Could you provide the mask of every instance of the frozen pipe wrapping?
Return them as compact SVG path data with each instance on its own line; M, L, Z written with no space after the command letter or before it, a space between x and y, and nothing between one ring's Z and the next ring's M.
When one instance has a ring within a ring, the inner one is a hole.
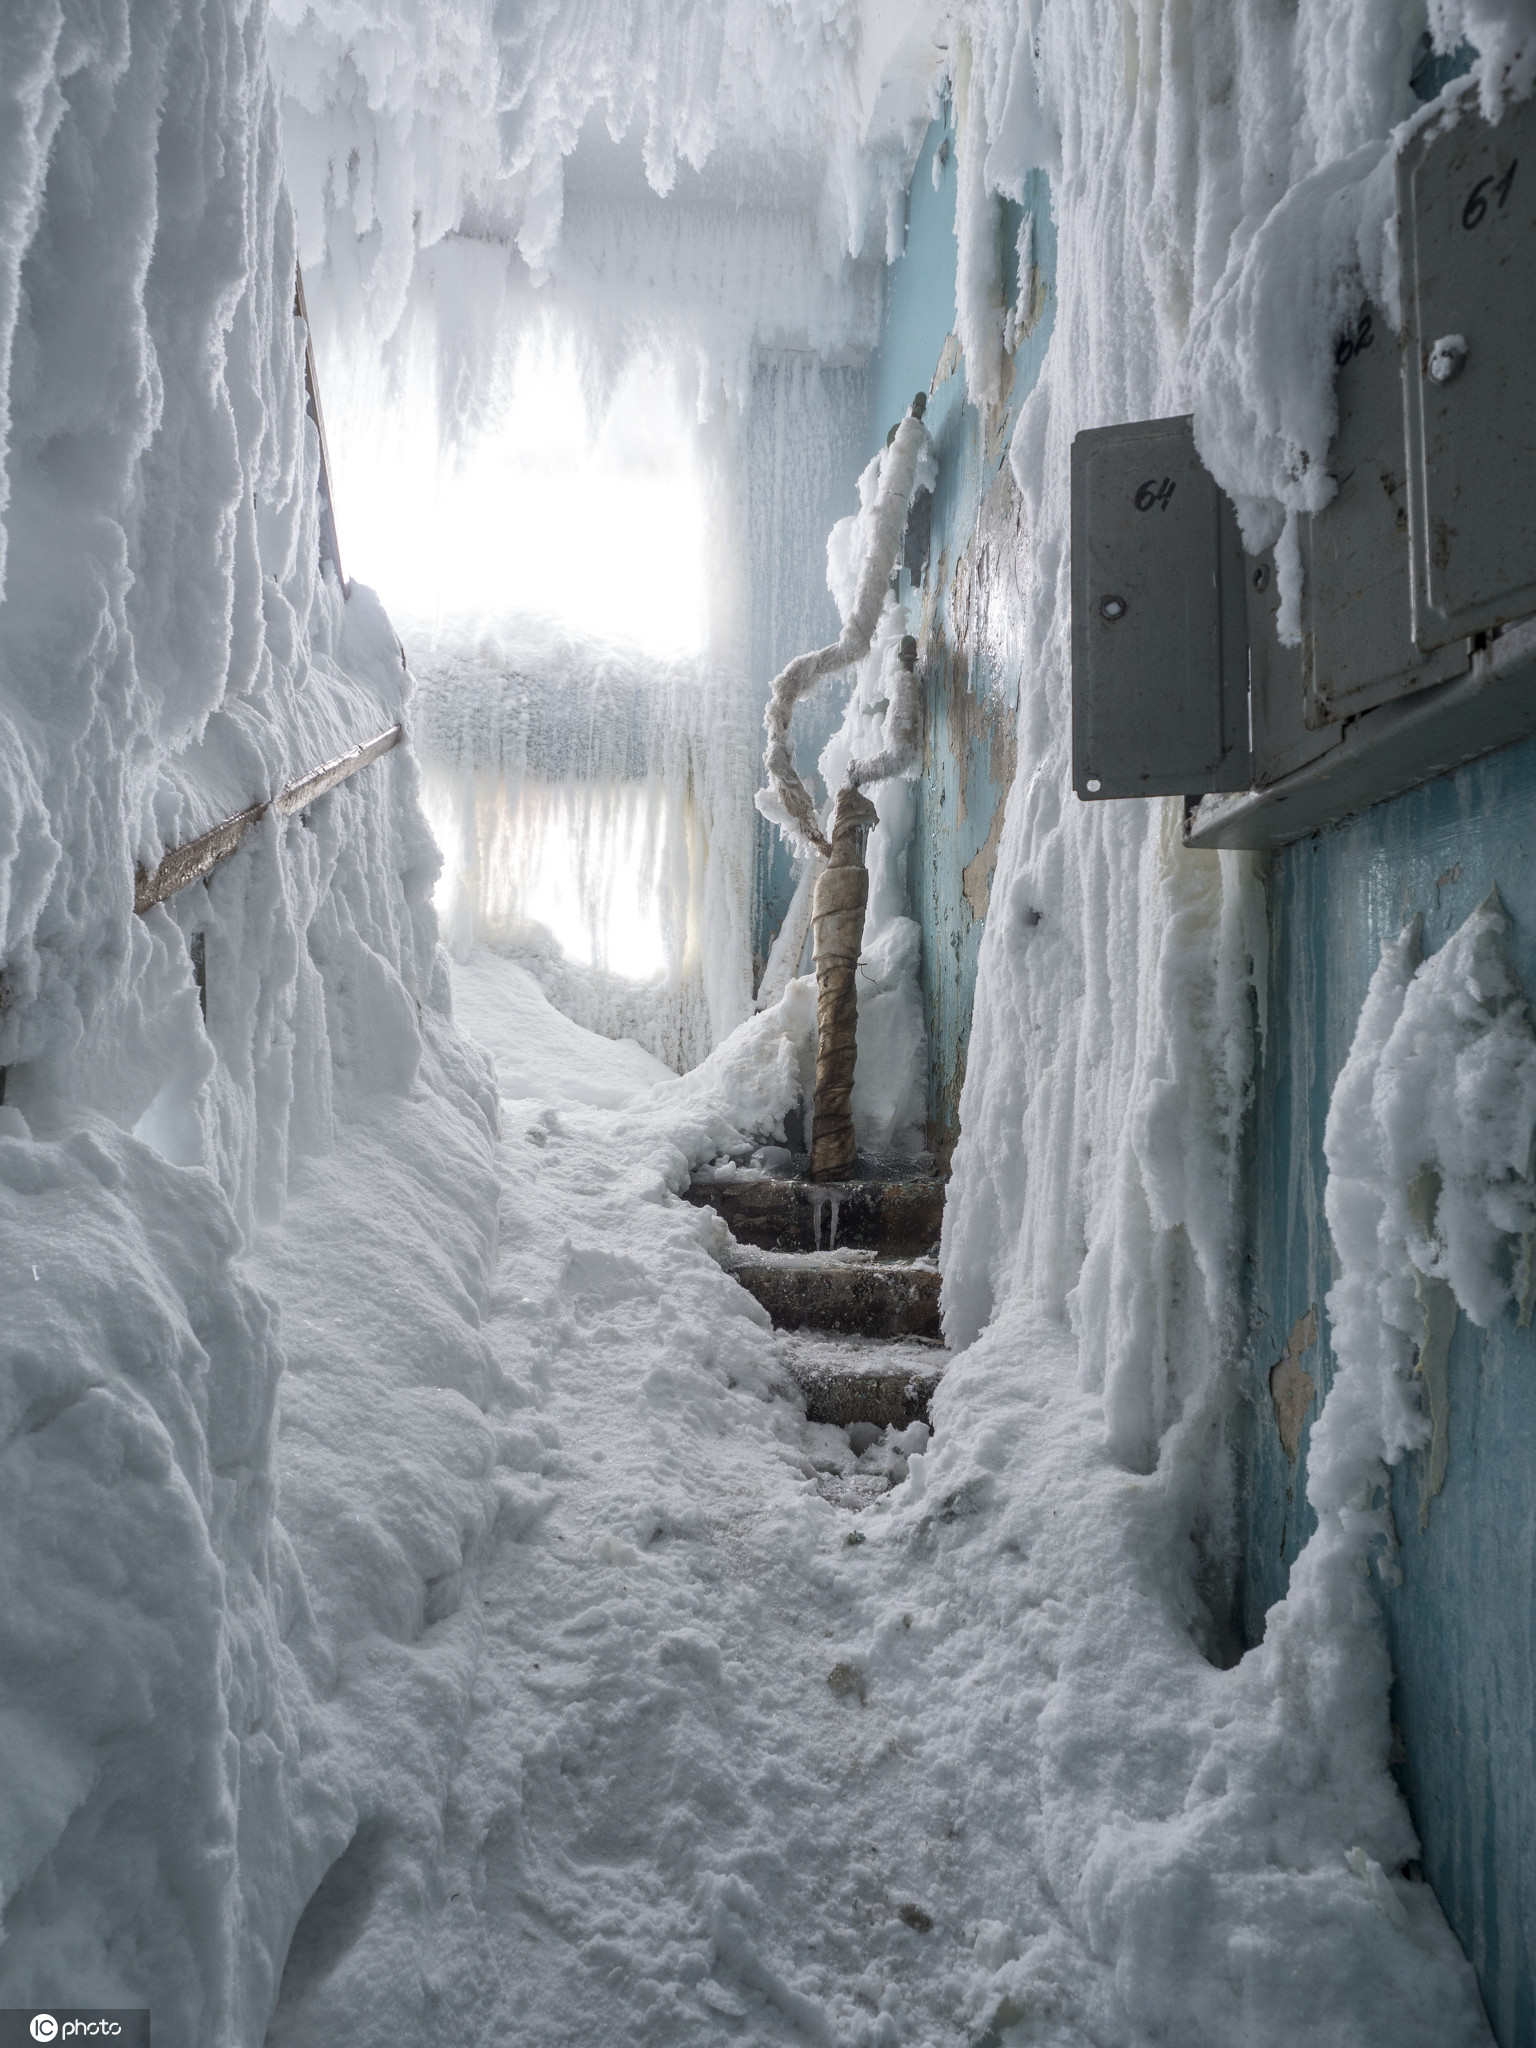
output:
M849 770L849 782L859 788L894 777L915 778L920 765L922 740L922 695L916 668L917 643L914 637L906 634L886 656L887 708L880 753L853 761Z
M921 458L932 447L922 420L927 398L920 392L896 430L881 463L880 480L854 603L837 641L794 659L774 678L765 715L766 738L765 763L769 786L756 795L759 811L782 827L800 851L829 855L830 847L813 802L796 769L790 732L794 706L825 676L847 668L868 654L903 538L909 506L917 484Z
M857 998L855 977L862 948L869 879L863 856L863 834L878 819L874 804L859 790L848 786L839 792L835 808L829 862L816 881L813 923L818 994L814 1126L810 1179L839 1181L852 1176L857 1151L851 1103L856 1058Z

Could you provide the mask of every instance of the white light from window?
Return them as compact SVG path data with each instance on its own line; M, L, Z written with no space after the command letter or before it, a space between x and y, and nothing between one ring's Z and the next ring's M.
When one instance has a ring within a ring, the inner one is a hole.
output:
M442 452L432 405L401 403L382 418L338 420L333 450L343 557L349 573L374 586L406 637L493 624L497 614L536 612L567 628L668 657L699 653L706 637L706 501L692 430L669 378L644 361L632 367L600 432L593 432L575 368L548 344L527 347L519 360L509 402L496 423L456 454Z
M537 822L527 834L521 906L524 920L544 926L556 937L568 960L637 981L661 976L667 966L655 869L657 855L645 785L625 784L562 791L562 800L537 805ZM598 812L606 813L599 831L592 830Z

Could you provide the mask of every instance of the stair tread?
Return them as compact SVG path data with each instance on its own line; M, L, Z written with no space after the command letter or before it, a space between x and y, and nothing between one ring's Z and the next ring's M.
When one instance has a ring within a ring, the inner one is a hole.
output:
M803 1329L781 1330L778 1342L783 1363L802 1391L810 1419L844 1425L864 1420L885 1427L904 1427L914 1421L928 1419L929 1402L946 1368L949 1356L941 1341L920 1336L863 1337Z
M757 1171L746 1171L719 1178L697 1178L684 1193L690 1204L715 1209L740 1243L783 1253L808 1252L820 1244L872 1250L900 1258L924 1255L936 1244L942 1225L945 1184L927 1175L897 1175L840 1183L814 1183Z
M937 1262L927 1257L895 1258L863 1247L840 1247L834 1250L796 1252L780 1251L736 1242L726 1256L729 1270L759 1265L809 1273L845 1270L881 1273L926 1273L938 1276Z

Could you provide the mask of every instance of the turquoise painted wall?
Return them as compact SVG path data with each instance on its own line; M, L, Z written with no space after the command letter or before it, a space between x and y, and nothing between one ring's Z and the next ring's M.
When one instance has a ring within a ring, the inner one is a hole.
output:
M1306 1443L1334 1372L1325 1305L1332 1279L1322 1138L1329 1096L1349 1047L1381 944L1422 913L1426 954L1438 948L1495 885L1512 917L1516 959L1526 991L1536 997L1536 742L1525 742L1275 855L1268 876L1270 1001L1255 1107L1249 1236L1251 1293L1243 1493L1247 1521L1241 1623L1247 1642L1257 1641L1315 1519L1305 1505ZM1424 1459L1410 1458L1393 1473L1392 1508L1400 1545L1401 1586L1378 1583L1396 1675L1392 1713L1400 1734L1398 1772L1423 1844L1423 1868L1476 1968L1500 2048L1536 2048L1536 1331L1516 1329L1513 1313L1485 1334L1460 1317L1450 1356L1450 1447L1445 1483L1420 1530ZM1316 1304L1319 1336L1299 1361L1318 1386L1294 1470L1282 1450L1269 1379L1294 1329Z
M1017 616L1008 603L1008 578L1018 539L1007 447L1018 408L1038 378L1054 320L1056 235L1047 180L1033 173L1022 204L1000 203L997 220L1004 306L1019 306L1019 231L1029 215L1034 240L1025 319L1007 367L1003 401L984 412L969 404L964 361L953 338L956 282L956 137L949 109L930 128L910 182L904 254L887 272L881 340L856 389L865 406L862 429L846 456L836 503L833 450L816 471L817 504L827 516L811 554L816 579L823 575L825 530L856 504L856 476L922 389L940 466L937 490L914 514L929 536L925 557L913 531L897 589L921 613L925 692L925 751L918 820L909 857L909 903L923 933L922 975L930 1046L929 1144L945 1167L956 1137L979 949L1006 797L1014 771L1019 665L1010 640ZM758 605L753 622L754 671L769 675L796 651L836 634L836 616L823 592L810 603L796 597ZM788 906L795 874L781 841L759 833L756 939L759 958L764 957ZM796 758L806 773L841 716L845 686L826 688L795 714ZM766 511L753 527L755 548L772 524ZM802 637L813 616L830 624L820 636Z
M1033 217L1033 268L1025 329L1009 361L1003 403L984 412L969 403L964 362L951 336L955 305L955 135L949 113L930 128L910 186L905 254L890 270L881 347L870 369L869 454L877 450L918 389L930 393L926 418L939 460L938 484L929 508L927 557L918 582L925 689L925 751L918 820L909 857L909 901L923 932L922 976L929 1033L929 1146L945 1167L956 1137L980 941L1005 805L1015 766L1019 665L1010 640L1015 616L1007 601L1011 558L1018 545L1015 493L1006 453L1017 408L1037 380L1053 323L1056 242L1045 177L1031 176L1022 207L1005 202L997 209L1004 304L1019 303L1019 230L1027 213ZM898 589L905 599L914 596L912 549Z
M823 367L805 353L782 351L763 356L756 368L748 426L744 515L748 569L747 666L764 706L772 678L796 655L837 638L841 623L826 583L826 538L833 524L857 505L856 480L866 460L869 367ZM756 980L795 889L795 867L781 834L758 815L755 827L754 930ZM852 677L830 679L797 709L794 730L798 763L815 795L824 796L814 768L824 744L842 721Z
M1275 855L1267 879L1270 943L1267 1036L1259 1057L1248 1218L1249 1341L1242 1457L1244 1544L1240 1626L1247 1643L1262 1639L1266 1609L1285 1592L1291 1566L1316 1522L1305 1500L1307 1442L1335 1371L1325 1304L1333 1267L1324 1210L1326 1113L1382 943L1422 914L1425 954L1434 952L1496 885L1513 920L1515 957L1527 993L1536 998L1536 743L1527 741ZM1513 1311L1486 1333L1459 1316L1449 1358L1449 1452L1443 1491L1427 1500L1423 1457L1409 1459L1392 1473L1391 1508L1400 1546L1396 1582L1376 1579L1394 1667L1394 1765L1421 1838L1423 1869L1475 1967L1499 2048L1536 2048L1536 1331L1517 1329ZM1317 1386L1293 1467L1281 1443L1270 1377L1288 1349ZM1422 36L1412 86L1427 101L1471 64L1470 45L1438 58ZM1306 1349L1307 1317L1316 1306L1316 1340Z

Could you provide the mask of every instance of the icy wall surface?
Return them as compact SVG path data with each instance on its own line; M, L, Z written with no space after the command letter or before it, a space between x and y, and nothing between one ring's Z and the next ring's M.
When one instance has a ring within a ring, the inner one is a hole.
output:
M273 44L310 302L328 366L328 424L342 490L361 499L357 561L380 588L415 662L476 636L516 637L536 613L577 639L597 636L654 658L697 657L765 692L769 676L829 623L822 549L862 458L863 362L878 333L884 256L900 244L901 186L925 105L925 82L882 102L877 120L859 12L705 5L695 10L609 9L602 23L556 7L523 21L476 7L403 29L386 10L279 9ZM753 885L760 964L794 889L788 863L758 828ZM731 693L728 706L752 745L761 701ZM836 723L836 703L813 718L808 759ZM561 444L555 414L581 411L584 431Z
M1034 1317L1074 1332L1076 1380L1108 1459L1160 1491L1193 1557L1191 1588L1220 1631L1233 1619L1231 1494L1243 1123L1251 1087L1251 1017L1265 1017L1267 952L1260 885L1242 857L1191 858L1180 850L1171 805L1078 805L1069 792L1068 449L1081 427L1193 410L1202 453L1241 508L1249 537L1289 548L1291 514L1330 493L1331 340L1364 291L1392 292L1389 155L1393 128L1415 112L1408 81L1421 21L1394 7L1198 8L1175 13L1080 5L975 16L968 108L985 173L959 172L959 331L975 381L1007 319L989 264L997 203L1033 166L1050 170L1059 246L1055 331L1039 385L1022 409L1011 447L1021 506L1019 753L980 962L974 1033L945 1229L946 1329L970 1348L939 1397L939 1454L947 1463L946 1404L1010 1363L1031 1381ZM1381 1611L1366 1590L1373 1523L1358 1514L1361 1468L1344 1491L1318 1498L1319 1533L1235 1674L1240 1719L1283 1730L1342 1800L1302 1854L1283 1853L1302 1898L1341 1851L1322 1844L1347 1810L1360 1830L1362 1880L1416 1848L1389 1769L1388 1663ZM1531 85L1530 10L1437 11L1434 29L1448 45L1465 30L1482 49L1486 103ZM1143 1894L1128 1836L1099 1835L1105 1896L1135 1919ZM1180 1825L1240 1794L1213 1750L1189 1784ZM1276 1788L1275 1825L1312 1827Z
M746 261L759 306L808 273L795 246L807 228L823 269L836 272L849 245L857 255L870 237L883 249L905 175L903 108L871 147L863 147L868 83L860 77L861 14L855 7L809 8L787 0L697 0L667 11L633 0L598 13L550 5L512 14L481 0L414 17L387 6L299 6L280 0L274 42L306 258L318 258L333 229L358 242L358 276L375 330L387 333L400 315L420 251L469 221L495 228L532 281L586 267L579 253L583 169L571 161L582 133L626 143L640 175L629 186L634 199L695 196L689 174L717 174L745 233L711 248L684 206L650 218L673 251L693 246L711 272ZM664 321L700 300L728 339L745 338L731 292L677 292L678 273L669 262L638 269L639 306L610 310L606 326L647 313ZM757 258L763 235L779 242L791 267L765 276ZM824 322L838 303L824 281L811 316ZM771 317L796 319L809 309L803 290ZM653 254L654 240L632 224L624 242Z
M284 822L269 814L234 860L142 918L133 915L134 868L395 722L409 689L395 635L372 595L318 580L316 439L305 423L301 340L292 317L296 242L258 6L11 5L0 15L0 279L5 577L0 603L0 1536L6 1592L0 1604L0 1999L152 2006L157 2039L176 2044L260 2041L299 1909L367 1811L429 1781L465 1696L459 1580L493 1509L478 1312L494 1247L493 1092L485 1065L454 1036L429 891L437 867L405 748ZM358 1694L424 1694L432 1712L370 1724Z
M1520 1223L1523 1189L1497 1162L1522 1144L1521 1013L1511 987L1536 987L1528 838L1536 749L1526 742L1287 851L1272 866L1270 1008L1255 1111L1258 1146L1250 1194L1251 1316L1244 1464L1244 1632L1256 1636L1319 1520L1310 1482L1313 1448L1344 1363L1355 1381L1329 1426L1334 1465L1346 1415L1354 1432L1376 1420L1380 1522L1374 1571L1393 1662L1398 1768L1423 1838L1422 1865L1474 1963L1499 2041L1524 2048L1536 2023L1528 1929L1536 1913L1536 1778L1531 1759L1536 1504L1527 1454L1536 1402L1524 1312L1469 1289L1483 1327L1434 1273L1428 1231L1438 1204L1424 1154L1452 1139L1473 1222L1502 1182L1508 1222ZM1500 1232L1488 1248L1502 1282L1519 1282L1523 1246ZM1496 1128L1479 1118L1478 1054L1498 1076ZM1424 965L1415 977L1397 942L1410 915L1421 916ZM1374 984L1385 941L1396 963L1387 1034ZM1509 908L1508 958L1495 922L1477 911L1494 884ZM1418 1068L1412 1118L1398 1117L1407 1051ZM1486 1182L1468 1189L1465 1168L1483 1152ZM1502 1072L1493 1057L1503 1042L1518 1055ZM1470 1113L1445 1119L1448 1095Z

